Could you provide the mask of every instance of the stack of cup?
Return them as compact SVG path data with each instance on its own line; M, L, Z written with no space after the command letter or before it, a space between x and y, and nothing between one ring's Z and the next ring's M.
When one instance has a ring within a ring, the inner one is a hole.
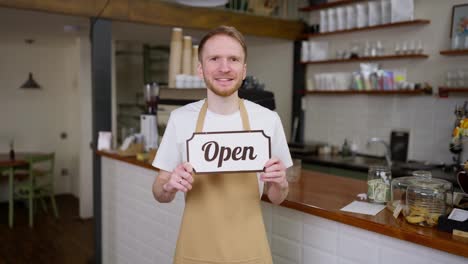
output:
M181 73L182 46L182 29L180 28L173 28L172 33L170 48L169 67L169 72L168 81L169 87L175 87L176 83L176 75Z

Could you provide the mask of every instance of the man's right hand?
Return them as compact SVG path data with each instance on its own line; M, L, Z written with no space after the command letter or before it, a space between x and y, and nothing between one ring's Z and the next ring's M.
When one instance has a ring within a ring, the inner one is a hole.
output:
M192 189L192 185L194 180L192 175L193 169L190 163L186 162L181 164L174 169L170 176L169 180L162 186L164 191L171 193L174 193L178 191L181 191L185 193Z

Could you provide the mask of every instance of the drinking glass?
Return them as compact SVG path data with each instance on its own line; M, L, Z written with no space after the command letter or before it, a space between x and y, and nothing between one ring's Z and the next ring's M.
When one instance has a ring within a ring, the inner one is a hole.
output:
M368 192L367 193L369 202L378 203L387 203L390 199L390 183L392 178L391 169L385 166L371 166L368 171L368 181L367 179Z

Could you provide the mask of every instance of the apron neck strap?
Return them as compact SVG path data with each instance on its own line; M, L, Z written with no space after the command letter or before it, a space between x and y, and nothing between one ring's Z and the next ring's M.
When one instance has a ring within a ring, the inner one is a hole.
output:
M207 99L205 99L204 103L201 109L197 119L196 128L195 132L199 133L202 132L207 111L208 107ZM250 124L247 112L244 104L244 100L243 99L239 99L239 105L240 113L242 121L243 129L246 130L250 130Z

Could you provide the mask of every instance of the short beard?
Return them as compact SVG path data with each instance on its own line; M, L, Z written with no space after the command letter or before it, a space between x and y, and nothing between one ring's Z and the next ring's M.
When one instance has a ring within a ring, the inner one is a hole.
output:
M206 83L207 88L217 95L221 97L228 97L238 91L242 84L242 79L241 81L233 85L232 89L220 91L214 88L214 87L208 80Z

